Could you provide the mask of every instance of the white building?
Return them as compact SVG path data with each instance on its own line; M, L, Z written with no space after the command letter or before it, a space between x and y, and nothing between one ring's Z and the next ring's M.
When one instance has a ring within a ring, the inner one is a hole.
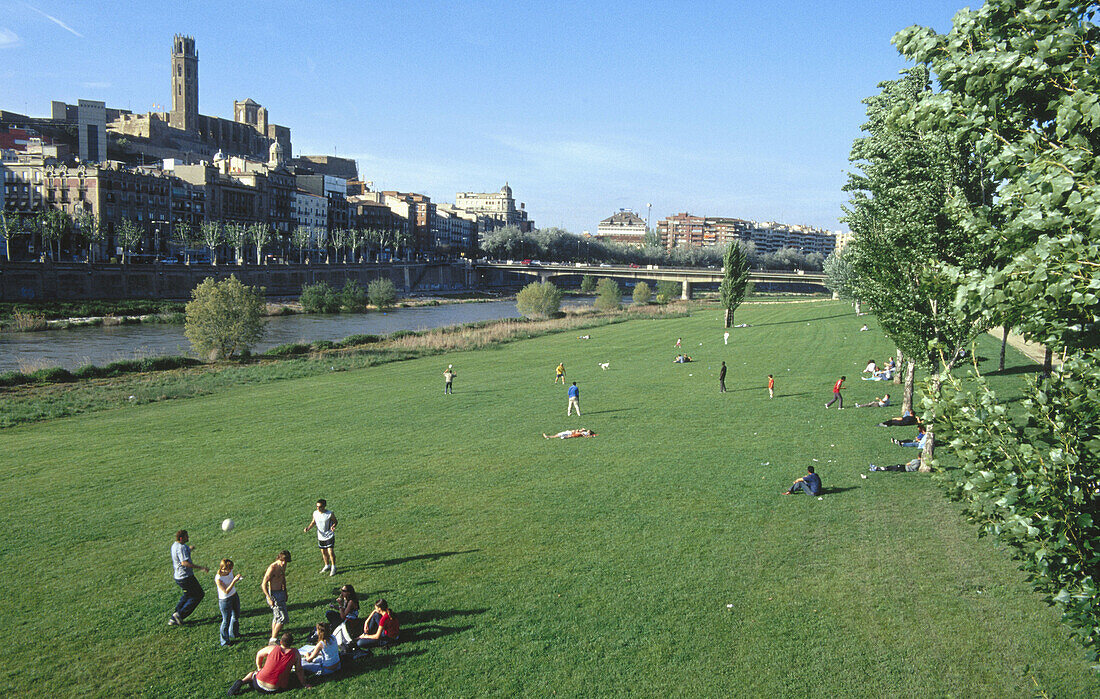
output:
M629 210L620 209L619 212L601 221L597 228L596 238L609 242L616 242L633 245L645 245L646 222L633 212Z
M328 210L328 201L326 197L314 194L297 188L293 194L291 205L292 209L292 214L297 226L317 231L314 242L316 243L316 237L327 232Z
M448 204L437 204L433 213L430 227L433 247L440 250L453 252L471 250L476 247L478 236L478 219L477 215Z

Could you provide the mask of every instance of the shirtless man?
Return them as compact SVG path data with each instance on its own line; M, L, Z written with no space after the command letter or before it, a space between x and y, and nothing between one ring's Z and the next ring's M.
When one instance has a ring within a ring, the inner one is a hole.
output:
M287 602L286 567L291 559L290 551L284 550L279 552L274 562L268 566L261 583L261 588L268 604L272 608L273 616L269 645L278 643L280 632L287 621Z

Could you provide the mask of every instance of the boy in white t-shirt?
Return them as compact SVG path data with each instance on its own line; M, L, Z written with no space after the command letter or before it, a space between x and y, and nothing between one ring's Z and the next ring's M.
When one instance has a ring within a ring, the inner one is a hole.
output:
M327 504L325 499L319 499L316 503L316 511L312 513L312 519L303 531L309 532L313 527L317 528L318 545L321 551L324 565L320 572L324 575L327 571L330 576L335 576L335 559L334 555L335 537L335 528L337 524L337 519L331 511L326 509Z

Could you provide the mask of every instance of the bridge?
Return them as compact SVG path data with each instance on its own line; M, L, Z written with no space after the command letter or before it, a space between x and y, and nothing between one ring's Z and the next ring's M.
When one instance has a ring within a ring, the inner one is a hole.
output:
M703 283L721 283L723 275L722 269L669 267L652 265L641 266L574 263L562 263L546 264L507 262L479 262L474 265L477 270L497 270L536 277L541 282L564 276L577 276L610 277L643 281L673 281L681 284L682 292L681 299L690 300L693 285ZM824 285L826 275L812 272L760 271L750 271L749 280L755 283L788 283Z

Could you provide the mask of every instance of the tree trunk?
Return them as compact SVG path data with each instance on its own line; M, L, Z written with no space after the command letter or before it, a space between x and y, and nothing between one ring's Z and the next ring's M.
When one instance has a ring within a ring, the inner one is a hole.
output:
M905 381L902 398L902 413L914 413L913 408L913 399L915 372L915 361L909 360L906 366L906 372Z
M1048 378L1052 375L1052 351L1048 346L1045 350L1043 368L1043 377Z
M861 304L858 300L854 302L855 312L857 316L861 316Z
M902 351L899 348L896 352L896 366L893 375L892 382L896 385L900 385L902 381L902 368L904 365L904 360Z
M934 455L935 442L934 437L934 419L925 423L927 438L921 454L922 466L931 466ZM938 397L939 390L942 384L942 374L937 374L933 380L931 389L933 400Z
M999 371L1004 371L1005 367L1006 347L1009 334L1009 328L1007 325L1003 327L1002 341L999 358Z
M734 318L734 310L730 308L726 308L724 318L725 328L729 328L732 327Z

